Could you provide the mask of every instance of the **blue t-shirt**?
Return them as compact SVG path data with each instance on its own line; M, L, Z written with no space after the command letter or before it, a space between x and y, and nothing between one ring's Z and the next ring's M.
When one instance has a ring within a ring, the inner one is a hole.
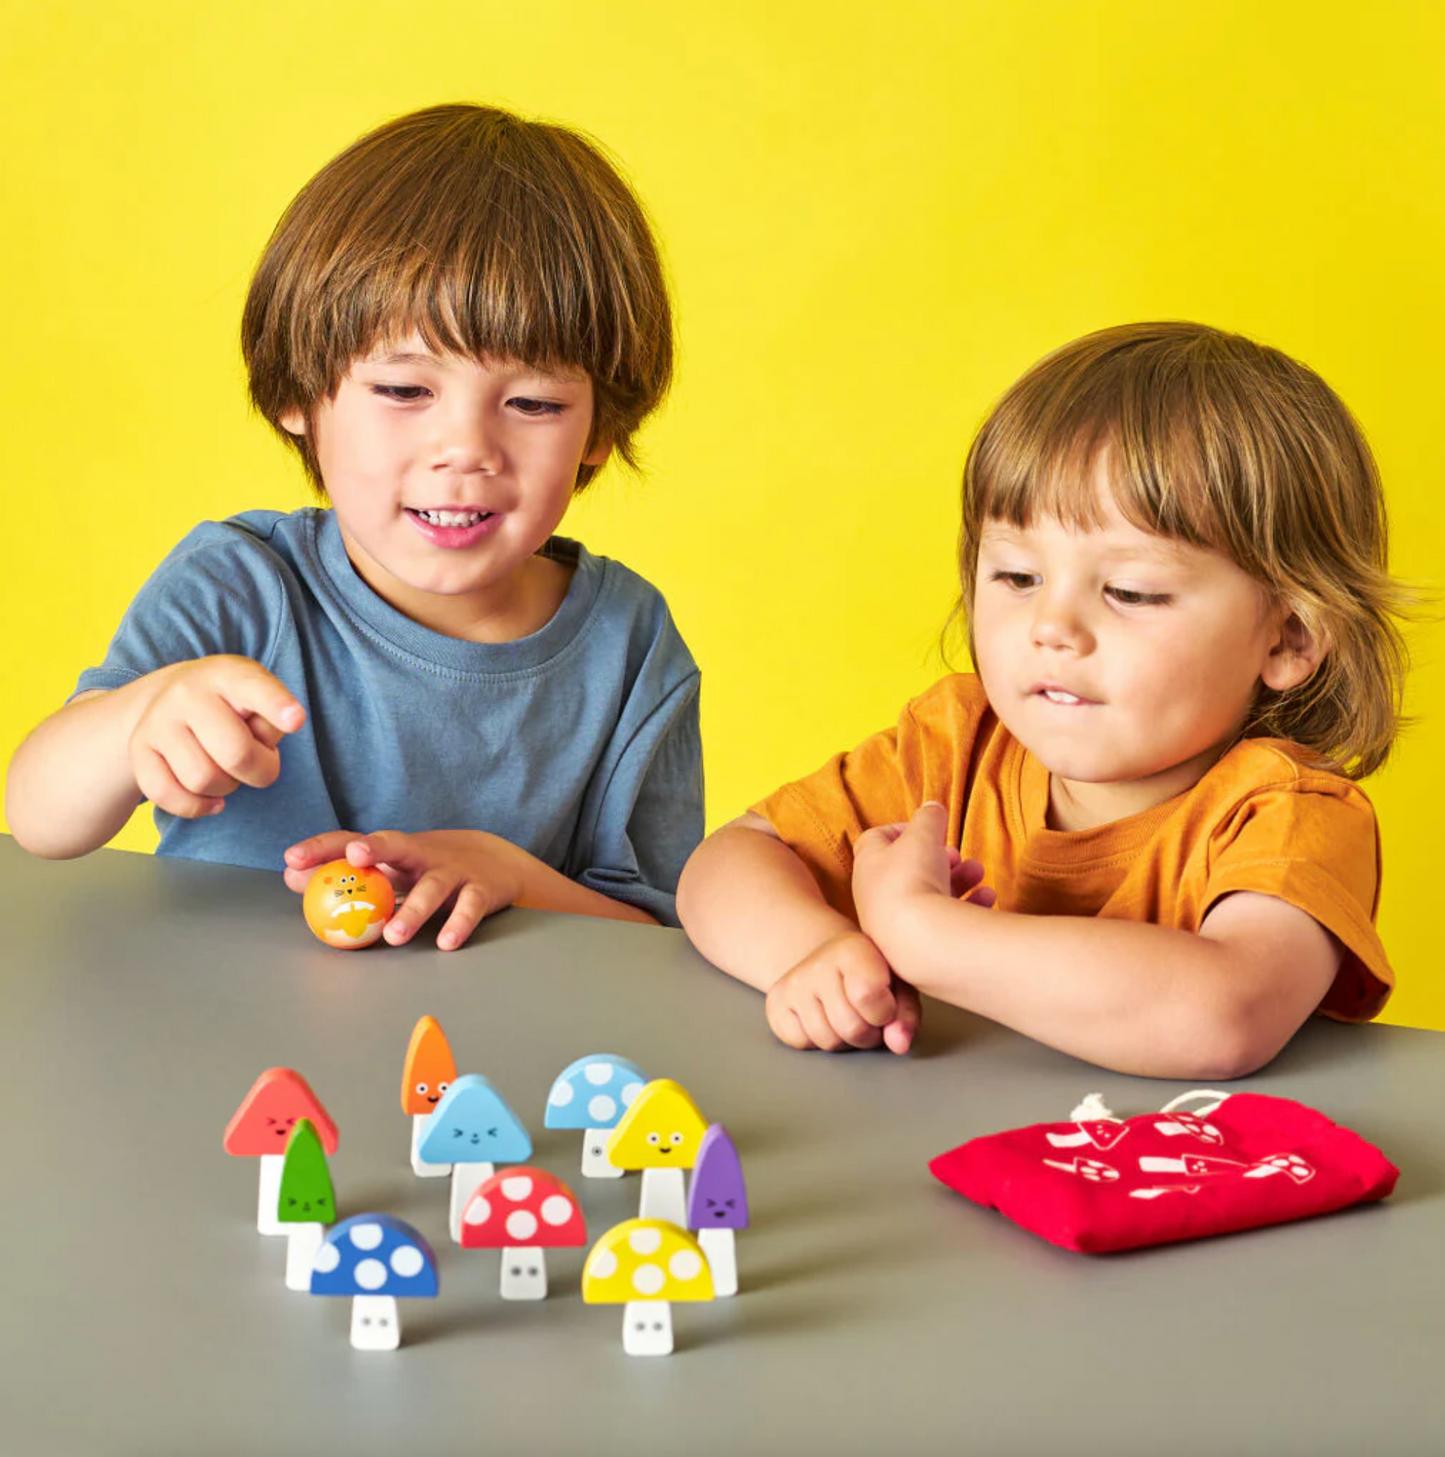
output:
M521 640L492 644L455 639L419 625L377 596L353 570L332 511L310 508L288 514L260 510L198 526L172 551L133 600L100 666L82 673L76 691L114 689L167 664L217 653L252 657L287 686L307 710L306 726L280 741L280 777L268 789L237 788L220 814L190 821L156 810L161 853L278 870L289 844L327 830L476 828L503 836L575 881L676 925L674 894L680 869L703 833L702 771L698 716L699 672L658 590L626 568L560 536L544 552L576 567L562 605L544 627Z

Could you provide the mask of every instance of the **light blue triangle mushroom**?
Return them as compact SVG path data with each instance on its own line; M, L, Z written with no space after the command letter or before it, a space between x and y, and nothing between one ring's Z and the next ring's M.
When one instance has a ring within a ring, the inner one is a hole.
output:
M449 1224L453 1239L460 1243L462 1213L474 1190L493 1173L497 1164L518 1164L532 1157L532 1141L521 1121L487 1079L477 1074L466 1074L455 1079L430 1116L427 1128L418 1146L418 1156L426 1162L452 1164Z

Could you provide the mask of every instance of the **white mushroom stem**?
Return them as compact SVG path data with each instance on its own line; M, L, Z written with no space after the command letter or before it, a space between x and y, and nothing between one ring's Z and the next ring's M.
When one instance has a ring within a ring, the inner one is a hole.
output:
M309 1292L314 1259L324 1240L325 1226L320 1222L291 1223L284 1227L288 1239L286 1260L285 1283L288 1289L301 1292Z
M412 1132L410 1162L414 1174L419 1177L444 1177L451 1174L453 1165L445 1163L432 1163L424 1161L419 1154L419 1146L432 1114L415 1114L412 1120Z
M639 1218L668 1221L686 1229L686 1200L685 1171L679 1167L645 1168L642 1172Z
M477 1188L494 1173L494 1165L490 1162L457 1162L452 1167L449 1219L449 1230L454 1242L461 1243L463 1209Z
M626 1304L624 1310L623 1343L625 1352L630 1355L667 1355L673 1351L673 1334L670 1303L665 1301L631 1301Z
M278 1219L278 1213L284 1154L268 1154L259 1157L259 1182L257 1224L258 1232L264 1235L281 1235L288 1232Z
M625 1171L611 1162L607 1155L606 1148L611 1131L606 1129L587 1129L584 1134L582 1149L581 1172L584 1177L599 1178L621 1178Z
M542 1247L505 1247L502 1251L500 1286L501 1298L511 1300L536 1300L545 1298L548 1290L545 1251Z
M353 1297L350 1336L351 1347L360 1350L396 1350L400 1344L400 1327L397 1303L394 1297L383 1295L360 1295Z
M707 1260L712 1275L716 1297L734 1296L738 1290L735 1236L733 1230L725 1228L705 1228L697 1231L698 1242Z

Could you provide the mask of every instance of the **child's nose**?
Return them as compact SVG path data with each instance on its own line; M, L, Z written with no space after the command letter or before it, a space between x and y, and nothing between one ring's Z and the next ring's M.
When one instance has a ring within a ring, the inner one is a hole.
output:
M463 473L497 474L502 468L503 458L498 427L482 411L458 412L446 422L444 433L438 443L437 466L442 469Z
M1036 646L1083 653L1092 649L1093 639L1082 612L1071 598L1063 594L1040 592L1035 598L1035 611L1032 627L1032 640Z

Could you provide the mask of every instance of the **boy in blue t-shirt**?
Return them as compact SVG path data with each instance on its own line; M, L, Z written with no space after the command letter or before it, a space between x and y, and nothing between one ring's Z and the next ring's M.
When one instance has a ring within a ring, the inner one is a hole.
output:
M631 462L633 434L667 391L672 365L671 315L656 248L638 201L594 146L573 132L481 106L452 105L409 114L361 138L313 177L280 220L253 279L241 329L252 397L261 414L296 448L325 506L286 514L261 510L197 527L171 552L133 601L101 665L82 674L75 697L31 733L10 763L7 810L14 837L36 854L65 859L104 845L145 798L154 803L162 853L283 870L295 891L327 860L382 865L406 898L384 934L396 945L447 906L437 945L459 947L482 916L512 903L673 925L677 873L703 832L697 669L658 592L635 574L554 533L569 503L614 451Z

